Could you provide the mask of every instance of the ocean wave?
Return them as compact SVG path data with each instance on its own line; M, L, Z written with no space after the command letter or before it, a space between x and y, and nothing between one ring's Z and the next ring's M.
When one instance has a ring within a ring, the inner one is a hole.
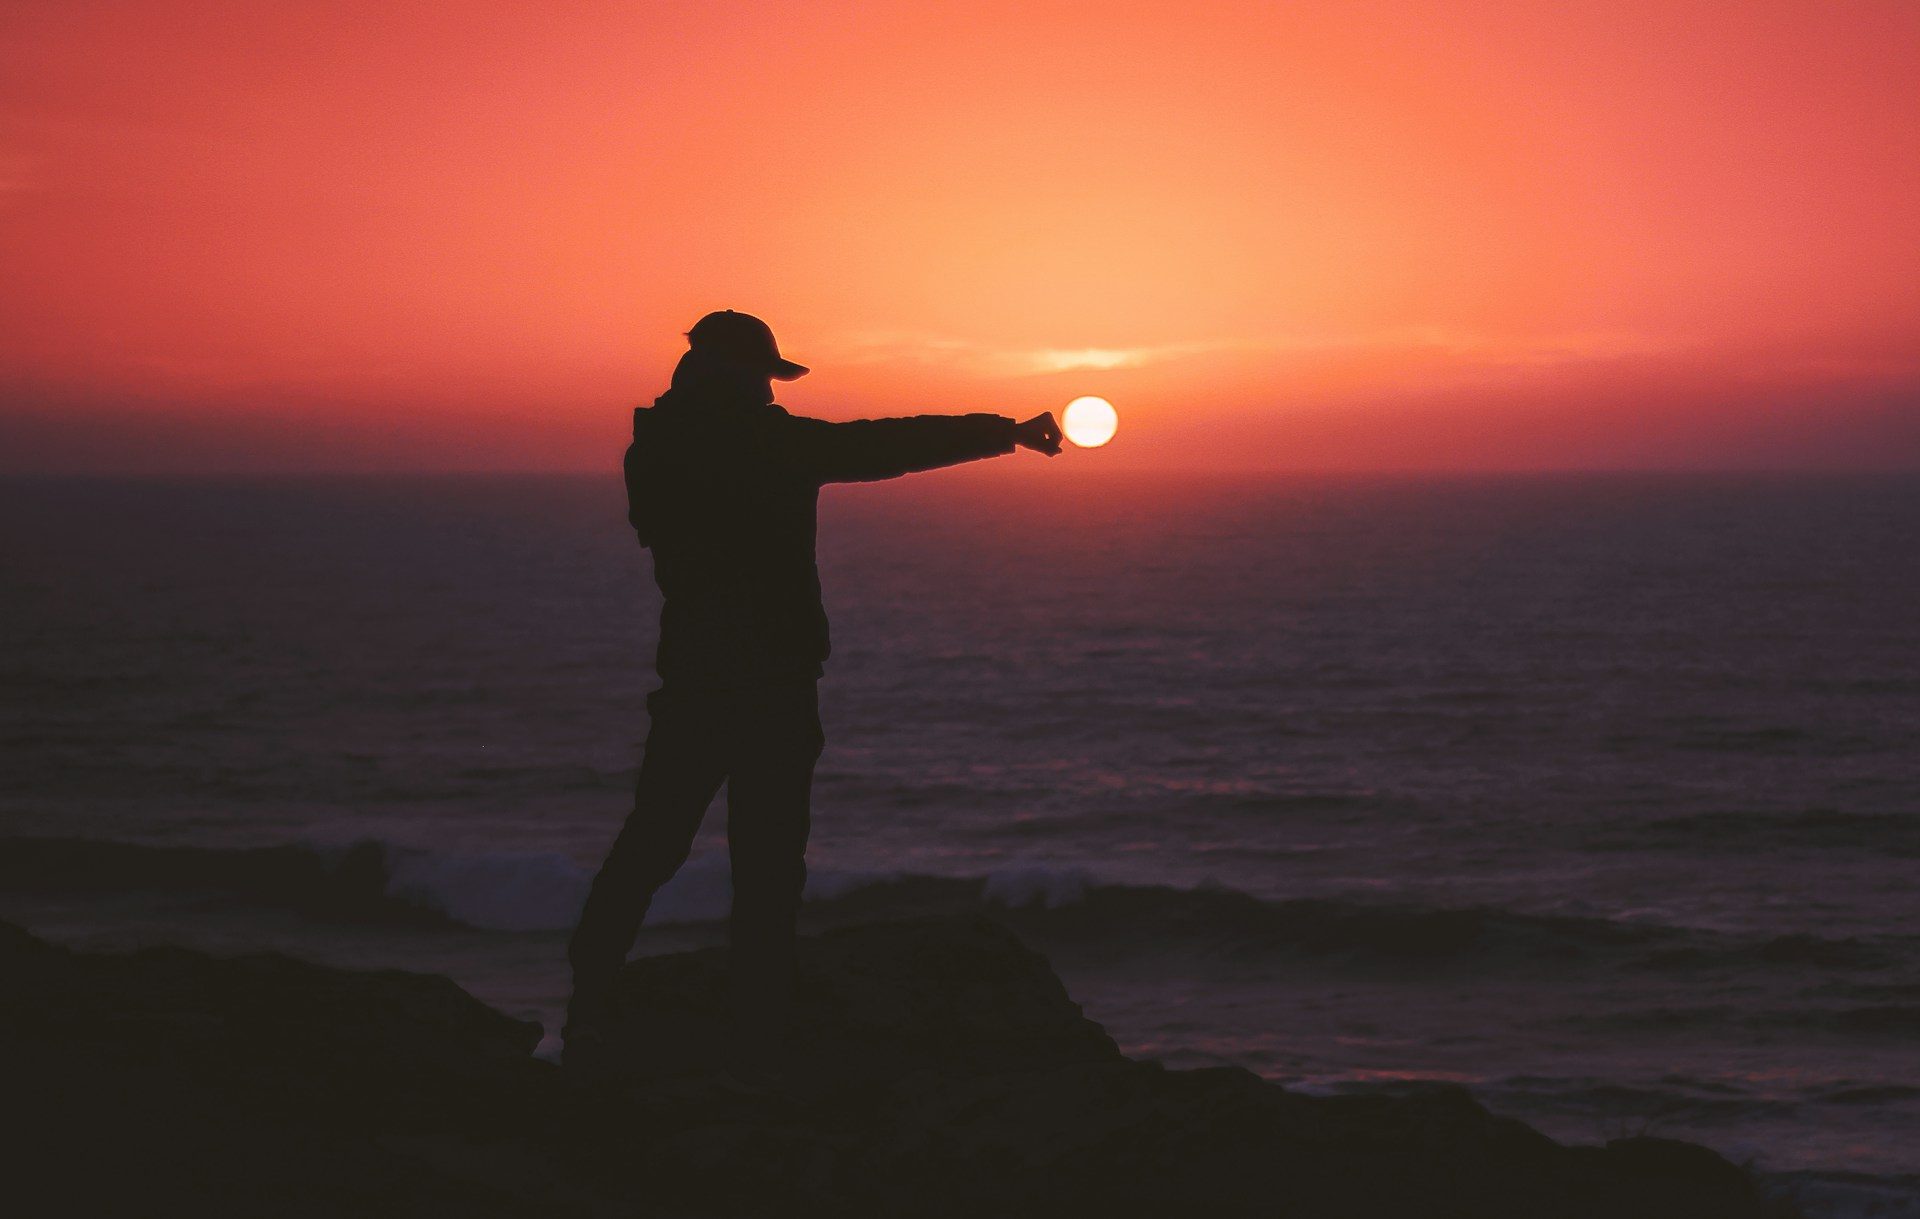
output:
M1483 1099L1510 1099L1519 1105L1545 1103L1564 1112L1583 1112L1620 1118L1630 1116L1667 1121L1718 1121L1781 1112L1787 1103L1770 1095L1753 1093L1712 1080L1700 1080L1681 1075L1670 1075L1656 1081L1622 1082L1588 1078L1558 1078L1535 1076L1515 1076L1482 1085L1476 1090Z
M1664 1032L1691 1029L1739 1029L1772 1035L1784 1030L1800 1033L1832 1036L1850 1042L1865 1040L1908 1041L1920 1040L1920 1007L1905 1005L1871 1005L1844 1007L1812 1006L1770 1009L1724 1003L1678 1007L1664 1006L1601 1014L1583 1014L1561 1021L1568 1026L1610 1033L1655 1031Z
M574 926L594 873L558 851L526 854L440 852L366 839L347 845L286 845L252 848L162 846L93 839L0 838L0 890L21 893L111 894L160 891L216 893L244 904L294 910L318 917L419 926L456 926L479 931L528 932L564 931ZM731 884L725 857L696 858L655 896L647 920L649 926L724 920L731 902ZM895 878L896 874L822 868L810 871L806 893L809 900L828 901Z
M404 905L439 911L455 922L474 929L498 931L565 930L575 923L593 877L570 858L560 853L518 855L501 853L445 854L416 849L383 847L388 876L384 895Z
M111 895L152 891L206 892L224 895L239 901L348 920L443 925L449 921L445 913L390 898L387 853L382 843L364 842L337 849L292 845L250 848L163 846L94 839L46 838L0 838L0 889L16 893Z
M1897 1084L1866 1084L1838 1089L1815 1098L1819 1103L1844 1105L1875 1106L1920 1099L1920 1088Z
M1658 948L1681 941L1693 933L1651 924L1523 913L1484 907L1437 908L1359 898L1265 899L1217 884L1191 888L1097 884L1075 879L1082 886L1079 901L1019 903L1014 910L1016 925L1027 924L1048 938L1116 939L1145 950L1164 945L1238 957L1280 955L1371 957L1394 961L1579 961L1603 953ZM983 897L1010 894L1012 886L990 880ZM1030 890L1048 892L1039 881L1027 880Z
M1855 937L1832 938L1796 933L1765 937L1723 938L1701 937L1659 948L1635 961L1636 966L1651 970L1684 971L1730 964L1801 966L1832 970L1878 970L1901 963L1906 957L1887 944L1867 942Z
M1698 850L1706 847L1719 852L1764 853L1810 849L1860 850L1899 857L1920 857L1920 816L1894 813L1866 813L1820 808L1791 811L1714 811L1606 827L1592 840L1591 850Z
M1874 971L1913 958L1912 945L1810 936L1737 935L1594 917L1534 914L1487 907L1431 907L1360 898L1267 899L1215 884L1192 888L1104 883L1084 866L1019 864L981 876L961 877L811 867L805 896L816 914L840 922L966 911L994 913L1044 944L1096 943L1139 954L1168 952L1233 960L1270 957L1443 964L1455 968L1590 966L1679 972L1727 967ZM452 853L368 840L345 846L281 846L239 849L143 845L94 839L0 838L0 891L107 894L168 890L220 894L239 903L293 909L319 917L505 932L559 932L572 927L590 886L593 872L562 853ZM723 921L732 900L726 857L703 856L690 862L654 897L648 925ZM1896 1000L1840 1020L1906 1034L1914 1009Z
M1786 1214L1798 1213L1813 1219L1896 1219L1920 1215L1920 1175L1876 1177L1863 1174L1842 1173L1798 1172L1766 1174L1761 1179L1769 1194L1787 1204Z
M1023 907L1038 903L1050 910L1084 901L1092 877L1086 869L1039 866L1014 866L994 872L986 878L981 894L982 901L1010 907Z

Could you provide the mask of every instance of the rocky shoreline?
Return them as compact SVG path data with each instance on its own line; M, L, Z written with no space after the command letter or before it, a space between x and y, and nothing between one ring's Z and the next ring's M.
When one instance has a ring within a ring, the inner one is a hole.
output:
M1697 1145L1643 1137L1572 1149L1484 1109L1458 1088L1434 1088L1399 1097L1294 1094L1237 1068L1177 1071L1125 1058L1098 1025L1085 1019L1043 958L990 918L934 917L847 927L803 940L792 1075L774 1095L748 1095L716 1079L726 974L723 949L639 959L624 975L621 1069L585 1082L531 1056L542 1030L483 1006L446 978L393 971L342 971L271 955L225 958L169 947L122 954L78 954L0 924L0 1026L10 1123L9 1211L24 1215L784 1216L1208 1216L1742 1219L1776 1214L1745 1172Z

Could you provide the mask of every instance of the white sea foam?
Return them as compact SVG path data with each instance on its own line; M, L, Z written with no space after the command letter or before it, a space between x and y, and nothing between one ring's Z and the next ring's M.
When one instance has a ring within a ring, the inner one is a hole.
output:
M494 853L463 855L390 848L387 853L389 873L387 892L392 897L441 910L460 923L485 930L512 931L562 930L575 924L592 876L566 855L554 852L525 855Z
M831 900L871 886L901 880L905 874L895 870L880 871L852 869L810 868L804 893L805 899L818 901Z
M387 848L389 897L433 908L468 926L493 931L554 931L570 929L577 921L594 873L562 853L512 854L445 854L410 848ZM731 904L730 864L724 854L696 855L654 897L646 921L649 926L717 921L726 918ZM897 879L898 873L825 868L810 870L804 894L807 900L830 900L868 886Z
M1040 902L1050 909L1083 901L1092 877L1086 869L1075 867L1051 867L1043 865L1019 865L998 870L987 876L982 895L983 900L1017 908Z
M726 918L731 905L731 885L729 863L724 853L695 856L680 869L672 879L657 892L648 911L646 925L709 922Z

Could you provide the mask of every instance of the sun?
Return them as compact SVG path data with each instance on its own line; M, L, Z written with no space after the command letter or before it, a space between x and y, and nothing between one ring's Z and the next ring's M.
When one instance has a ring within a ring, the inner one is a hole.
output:
M1064 410L1063 429L1068 440L1080 447L1098 447L1110 442L1117 428L1117 412L1107 400L1096 396L1082 396L1071 401Z

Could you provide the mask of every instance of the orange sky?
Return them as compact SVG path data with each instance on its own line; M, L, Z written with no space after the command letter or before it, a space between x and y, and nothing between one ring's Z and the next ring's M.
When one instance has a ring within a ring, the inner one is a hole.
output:
M502 3L10 0L0 11L0 470L588 469L616 461L629 406L659 393L690 322L712 307L759 312L814 375L784 390L790 408L827 417L976 408L1023 415L1096 392L1121 408L1120 438L1076 463L1294 468L1920 465L1920 5L1908 0L1327 0L1321 3Z

